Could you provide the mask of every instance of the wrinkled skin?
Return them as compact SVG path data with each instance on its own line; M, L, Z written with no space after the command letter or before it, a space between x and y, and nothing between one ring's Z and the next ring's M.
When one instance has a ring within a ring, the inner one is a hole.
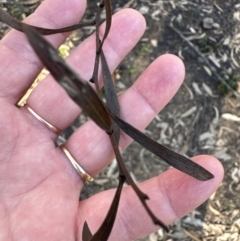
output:
M96 231L106 214L114 194L113 190L102 192L84 201L79 203L78 199L83 183L73 167L60 150L53 145L57 136L36 119L24 108L18 109L15 105L40 71L42 66L23 34L16 31L12 31L0 41L0 124L0 240L35 240L55 241L64 240L81 240L83 221L87 221L92 232ZM172 168L158 176L139 184L141 189L150 196L149 206L164 223L169 224L192 210L206 200L219 186L223 177L223 169L220 163L215 158L208 156L197 156L192 159L197 162L215 175L214 179L204 182L199 181ZM184 76L184 66L180 59L171 55L165 55L158 58L150 65L133 85L120 96L120 102L123 119L142 131L160 110L165 106L174 95L182 83ZM93 176L100 172L113 158L113 153L108 136L90 120L73 134L66 143L67 148L83 168ZM78 106L72 101L61 87L49 75L34 91L28 100L28 105L42 117L55 126L61 129L66 129L81 112ZM112 71L139 40L145 29L145 21L139 13L133 10L125 9L114 15L111 30L104 46L105 55ZM133 240L145 235L159 228L153 224L131 188L126 187L123 192L118 214L110 240ZM56 28L70 25L78 22L83 14L86 3L82 0L70 0L66 1L50 0L45 0L35 13L26 20L27 23L48 28ZM90 79L92 72L95 52L94 48L95 40L92 35L82 43L67 59L68 63L85 79ZM58 34L46 37L57 48L66 38L68 34ZM122 133L120 141L121 150L125 148L132 142L130 138Z

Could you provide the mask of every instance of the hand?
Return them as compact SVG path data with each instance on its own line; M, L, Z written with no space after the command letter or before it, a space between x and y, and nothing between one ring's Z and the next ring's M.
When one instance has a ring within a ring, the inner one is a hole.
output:
M61 150L54 145L57 135L46 127L24 108L18 109L15 105L30 85L42 68L41 64L23 34L12 30L0 43L0 73L1 78L0 85L0 151L0 240L59 240L81 240L83 223L87 221L93 233L98 229L108 210L114 194L114 190L105 191L79 203L79 191L83 186L82 180ZM149 206L154 212L165 224L169 224L191 211L207 199L219 186L223 177L223 169L221 165L215 158L208 156L198 156L193 159L214 174L215 178L206 182L201 182L178 171L173 168L156 177L139 184L141 189L150 196ZM168 103L180 86L184 77L184 66L180 59L171 55L163 55L157 59L150 65L133 85L120 96L121 114L122 118L139 129L143 130L162 108ZM73 134L66 143L66 147L76 160L90 175L94 176L110 163L113 158L113 152L107 135L95 125L92 121L88 121ZM55 80L49 76L38 85L27 101L28 105L45 120L60 129L65 130L81 112L79 108L68 96ZM104 45L104 51L112 72L119 63L138 41L145 29L145 22L142 16L134 10L126 9L114 15L111 31ZM122 194L116 222L109 240L133 240L145 235L159 228L151 223L151 221L135 194L130 187L126 187ZM35 13L27 19L26 23L49 28L56 28L70 25L79 21L84 12L85 6L85 1L69 1L45 0ZM68 57L67 61L83 78L87 79L91 77L95 55L95 39L93 35L86 40ZM67 34L58 34L46 37L56 48L66 39ZM123 133L120 140L120 146L123 150L130 144L131 139Z

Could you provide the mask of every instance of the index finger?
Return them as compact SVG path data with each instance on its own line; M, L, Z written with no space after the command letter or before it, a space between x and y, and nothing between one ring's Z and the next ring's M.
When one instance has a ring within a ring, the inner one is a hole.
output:
M14 105L29 87L38 74L42 70L42 65L28 43L24 34L14 30L12 30L0 41L0 49L1 53L0 58L0 77L3 81L0 81L0 98L3 98ZM45 0L38 8L35 12L26 19L26 23L47 28L58 28L68 26L79 22L86 8L86 1L84 0L79 1L71 0L58 2L58 0ZM57 48L67 37L70 33L65 33L48 36L47 39Z

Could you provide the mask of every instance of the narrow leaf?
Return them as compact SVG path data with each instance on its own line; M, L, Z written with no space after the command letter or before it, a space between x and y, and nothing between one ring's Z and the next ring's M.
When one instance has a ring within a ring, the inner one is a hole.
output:
M119 182L114 198L112 202L109 210L103 222L98 230L93 236L90 240L91 241L104 241L108 240L108 238L111 232L115 221L118 208L121 194L123 186L125 179L125 177L120 175L119 178Z
M119 116L120 114L120 108L118 98L112 78L110 70L104 54L105 53L101 52L102 71L104 85L105 91L106 92L105 95L108 108L116 115Z
M101 49L99 47L101 42L99 38L99 33L100 19L100 15L102 11L104 6L102 2L101 2L99 7L97 11L97 13L95 19L95 24L96 32L95 30L96 38L96 54L95 58L93 74L90 80L88 80L92 83L95 83L96 90L99 96L100 96L100 90L98 80L98 79L99 61Z
M111 115L113 119L119 126L123 131L140 144L153 153L159 157L170 165L183 172L199 180L205 181L214 178L213 174L208 171L207 170L191 160L175 152L160 144L148 137L144 134L129 124L125 122L114 114L115 113L111 113Z
M73 71L58 54L56 50L35 30L28 26L24 26L24 31L27 36L29 41L37 55L53 76L60 84L63 83L62 85L69 94L76 102L98 126L107 132L112 132L111 122L111 118L105 106L101 100L95 92L91 87L88 82L84 80Z
M106 101L107 107L116 115L120 117L120 107L117 94L115 88L112 78L112 76L109 68L104 54L102 50L101 55L102 72L104 85ZM119 142L120 134L120 129L116 123L112 121L113 133L115 136L116 141Z
M101 44L99 47L98 51L100 51L100 48L101 50L103 44L109 33L111 27L112 19L112 12L111 1L109 0L103 0L104 6L105 6L106 14L106 25L104 34L102 39Z
M82 240L85 241L89 241L92 237L93 236L86 221L84 223L82 236Z
M0 8L0 21L5 23L16 30L23 32L24 30L23 31L24 26L29 26L35 29L43 35L48 35L52 34L68 32L73 31L85 26L90 26L95 24L95 21L93 21L86 23L81 23L66 27L57 29L49 29L35 26L29 25L25 23L21 22L14 18L6 12Z

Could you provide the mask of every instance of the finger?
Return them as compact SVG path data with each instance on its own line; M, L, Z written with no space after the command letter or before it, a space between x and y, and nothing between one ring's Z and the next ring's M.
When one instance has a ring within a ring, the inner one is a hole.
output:
M120 96L121 117L126 121L138 129L143 130L152 120L156 115L171 99L177 91L183 81L184 75L184 67L182 61L174 55L164 55L155 60L145 71L134 84L134 85ZM88 173L94 175L101 171L113 158L113 151L108 136L91 121L89 121L78 129L69 139L66 144L67 148L73 156ZM120 149L122 150L131 143L131 139L123 133L120 140Z
M214 193L219 186L223 178L223 168L220 162L214 158L209 156L198 156L194 158L197 163L203 166L214 174L215 178L211 180L203 182L197 180L175 169L171 169L156 177L139 184L141 190L149 195L150 199L148 203L151 209L157 217L158 217L167 225L190 212L201 204ZM131 187L126 187L123 192L121 198L116 221L114 225L112 233L109 240L135 240L159 229L159 227L153 224L148 215L133 191ZM79 229L78 233L78 237L81 237L82 231L82 223L86 220L92 233L96 232L105 217L111 203L114 194L114 190L110 190L96 195L80 203L79 210L79 216L78 225ZM97 201L98 205L95 205Z
M80 113L80 109L69 97L60 85L53 79L49 76L37 86L29 98L27 102L36 113L53 125L60 129L64 129L72 123ZM134 10L127 9L117 13L113 17L111 30L104 44L104 51L111 70L112 72L122 60L135 45L139 40L145 29L145 21L141 14ZM96 54L95 47L95 35L93 35L79 45L67 60L70 66L81 76L88 81L93 73L93 68ZM102 34L104 33L105 23L100 29Z
M0 57L1 67L0 65L1 79L5 81L0 81L0 97L4 98L11 103L16 103L31 84L42 68L42 65L35 54L34 54L25 37L24 34L14 30L13 30L1 40L0 45L1 54ZM29 16L24 22L30 24L47 28L57 28L71 25L78 22L81 18L85 10L86 4L86 0L76 1L72 0L59 2L58 0L45 0L38 8L35 13ZM57 48L66 38L70 34L66 33L64 34L59 34L48 36L47 39Z

